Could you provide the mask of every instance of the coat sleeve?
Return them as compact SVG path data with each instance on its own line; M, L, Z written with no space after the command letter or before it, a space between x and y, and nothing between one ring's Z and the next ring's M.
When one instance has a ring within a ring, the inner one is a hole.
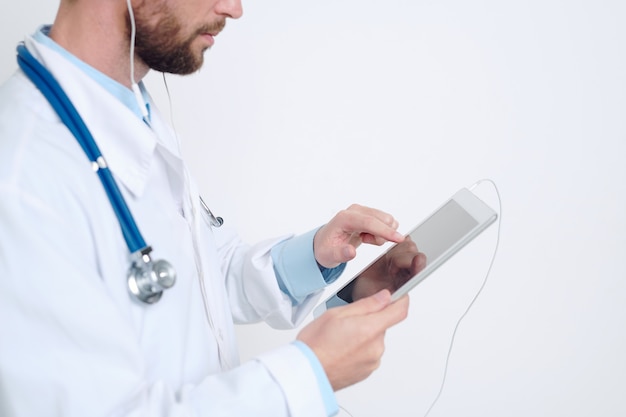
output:
M238 236L232 229L220 228L215 231L220 260L222 260L222 271L225 276L233 317L236 323L249 323L264 321L274 328L283 329L289 329L301 324L314 307L322 294L321 290L315 291L304 297L302 302L294 305L291 298L280 289L271 255L272 247L293 236L286 236L264 241L252 246L244 244Z

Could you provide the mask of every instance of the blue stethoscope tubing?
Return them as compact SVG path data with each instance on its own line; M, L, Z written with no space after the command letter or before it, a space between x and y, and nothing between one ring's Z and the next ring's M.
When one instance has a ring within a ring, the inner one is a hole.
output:
M70 130L91 162L93 170L97 173L117 218L130 254L131 263L127 276L128 289L135 298L143 303L152 304L160 300L164 290L172 287L176 280L176 272L170 263L164 260L153 261L150 255L152 248L146 244L116 182L108 166L91 133L67 95L54 77L28 50L23 43L17 46L17 63L25 74L41 92L56 112L65 126Z
M105 160L92 135L72 103L58 82L46 68L38 61L32 55L24 45L20 44L17 48L19 66L46 98L58 114L61 120L68 128L77 140L96 170L117 217L119 221L122 232L130 253L142 252L149 248L146 244L122 195Z

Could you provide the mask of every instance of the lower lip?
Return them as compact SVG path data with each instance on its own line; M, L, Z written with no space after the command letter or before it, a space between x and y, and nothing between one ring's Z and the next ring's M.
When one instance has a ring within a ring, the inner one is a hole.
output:
M201 34L201 38L205 40L208 44L210 48L211 45L212 47L215 42L214 38L212 35L205 33L203 34Z

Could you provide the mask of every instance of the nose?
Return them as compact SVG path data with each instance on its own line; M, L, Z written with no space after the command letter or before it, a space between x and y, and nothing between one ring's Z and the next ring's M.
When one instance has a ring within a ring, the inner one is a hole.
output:
M217 5L216 10L217 13L233 19L237 19L241 17L243 13L243 10L241 0L220 0Z

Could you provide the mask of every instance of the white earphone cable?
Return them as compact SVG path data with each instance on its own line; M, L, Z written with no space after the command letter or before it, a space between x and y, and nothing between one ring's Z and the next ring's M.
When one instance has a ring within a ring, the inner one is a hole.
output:
M495 246L489 266L481 285L462 315L458 319L453 331L446 358L441 385L436 396L427 410L423 417L427 417L439 400L443 392L446 381L450 359L456 335L461 323L475 303L485 287L491 272L498 250L500 242L501 223L502 217L502 202L500 193L497 186L493 180L489 179L482 179L473 184L469 189L470 191L474 189L483 182L488 182L494 187L498 200L498 215L497 236ZM347 409L340 405L339 408L351 417L354 417Z
M136 28L134 13L132 7L131 0L126 0L131 29L129 54L130 68L130 75L131 87L140 110L145 121L148 121L149 116L143 96L140 89L135 80L134 67L134 54L135 50Z
M458 320L453 331L445 362L442 380L438 393L423 417L427 417L442 395L445 384L451 355L456 335L461 323L468 313L482 292L487 282L493 266L499 246L500 241L500 237L502 214L502 200L497 186L493 180L489 179L484 179L478 181L470 187L470 191L474 189L483 182L488 182L493 186L498 199L499 211L496 242L491 260L485 277L480 287L462 315Z

